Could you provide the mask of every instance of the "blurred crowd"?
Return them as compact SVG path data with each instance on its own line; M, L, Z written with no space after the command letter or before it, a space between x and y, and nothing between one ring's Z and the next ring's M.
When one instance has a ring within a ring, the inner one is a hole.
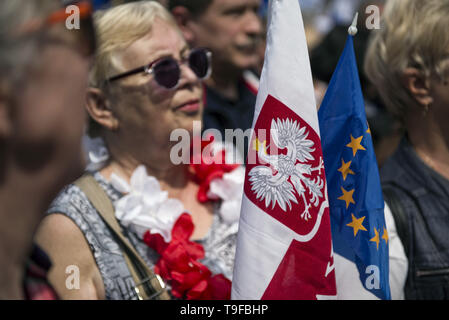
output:
M44 0L3 0L0 6L0 299L110 299L229 298L238 224L234 206L237 200L211 181L204 167L174 165L170 160L171 132L181 127L191 133L193 121L202 121L202 130L217 129L224 134L226 129L248 129L252 126L259 79L264 60L268 0L178 0L144 1L106 0L80 1ZM397 237L390 250L391 284L395 299L449 299L449 150L448 108L449 44L448 28L449 0L300 0L302 9L318 108L342 51L355 12L359 12L358 31L354 43L368 122L371 130L387 204L390 238ZM242 168L224 166L218 174L228 189L237 181ZM64 8L73 4L79 7L80 27L70 30L64 24L69 15ZM375 14L366 7L375 5L381 15L380 28L370 28L365 22ZM69 287L67 266L76 266L78 276ZM179 277L186 270L197 279ZM180 267L186 256L193 260ZM160 231L154 233L144 232L150 228ZM150 218L143 213L154 212Z

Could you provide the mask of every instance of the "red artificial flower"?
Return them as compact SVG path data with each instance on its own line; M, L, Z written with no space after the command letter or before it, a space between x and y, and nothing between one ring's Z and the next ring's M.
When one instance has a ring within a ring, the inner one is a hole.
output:
M225 164L225 151L224 149L217 153L213 154L211 149L214 138L213 136L209 136L209 141L201 141L200 154L195 153L192 146L192 154L190 168L192 169L194 181L200 185L197 196L199 202L203 203L214 199L210 199L207 195L210 187L210 183L215 179L222 178L224 173L230 172L239 166L239 164Z
M194 226L190 215L184 212L176 221L171 232L172 238L171 243L166 243L160 234L151 234L148 230L144 235L144 242L159 253L161 257L155 267L155 271L160 274L163 278L167 278L171 280L171 276L168 270L173 270L181 272L186 272L191 269L190 264L192 259L200 259L204 258L204 248L199 244L188 240L193 232Z
M212 292L212 296L211 299L214 300L230 300L231 296L231 292L232 282L228 279L222 274L218 274L210 278L209 283Z
M165 243L160 234L151 234L148 230L144 236L144 242L149 246L157 251L161 255L155 267L155 272L166 280L171 281L173 295L178 298L195 299L230 299L231 282L221 274L213 276L208 268L196 260L204 258L204 248L199 244L189 240L193 232L194 227L191 216L184 212L177 220L174 225L171 233L172 237L170 243Z

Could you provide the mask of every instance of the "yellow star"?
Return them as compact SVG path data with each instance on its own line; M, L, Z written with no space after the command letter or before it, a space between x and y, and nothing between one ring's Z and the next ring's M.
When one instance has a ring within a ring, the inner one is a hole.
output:
M341 189L343 193L344 194L337 199L342 200L346 202L346 210L348 207L350 202L351 203L356 204L353 198L353 194L355 190L356 189L349 190L351 191L346 191L342 186Z
M354 232L354 238L359 230L367 231L367 229L363 226L363 222L365 218L365 216L358 219L353 215L355 214L351 214L352 216L352 222L348 223L347 226L352 227Z
M376 229L375 227L374 230L375 236L371 239L370 240L371 242L375 242L377 246L377 250L378 250L379 244L380 243L379 234L377 230Z
M266 155L266 140L262 142L256 137L253 143L253 148L257 153L261 147L263 151Z
M355 156L358 150L366 150L361 144L361 142L363 138L363 136L361 136L355 139L351 133L351 142L345 146L352 148L353 152L353 156Z
M388 233L385 227L383 229L383 234L381 238L385 240L386 244L388 244L389 236L388 238Z
M342 164L341 166L337 171L341 172L344 180L345 181L348 174L352 174L352 175L356 174L350 169L350 166L352 162L350 161L346 163L345 163L343 159L342 160Z
M368 121L367 122L368 129L365 131L369 134L371 134L371 133Z

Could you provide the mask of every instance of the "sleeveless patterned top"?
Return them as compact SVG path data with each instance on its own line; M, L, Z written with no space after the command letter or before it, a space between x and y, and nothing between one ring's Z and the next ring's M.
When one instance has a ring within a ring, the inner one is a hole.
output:
M53 214L57 213L65 215L74 221L84 235L90 247L103 280L106 299L120 300L137 299L134 289L135 284L119 246L98 212L92 205L83 192L75 184L70 184L63 189L48 209L47 214ZM231 224L226 224L218 213L218 204L214 209L215 213L212 225L205 237L198 241L205 248L205 257L201 262L207 266L213 274L223 273L228 279L232 280L232 276L238 227L238 221ZM131 243L147 264L152 269L160 256L146 245L135 233L121 225L124 235ZM113 203L124 196L117 190L97 171L92 174L96 180L105 191Z

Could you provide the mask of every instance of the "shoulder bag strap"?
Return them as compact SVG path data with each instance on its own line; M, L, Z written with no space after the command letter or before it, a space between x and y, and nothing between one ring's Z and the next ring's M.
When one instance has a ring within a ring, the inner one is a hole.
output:
M128 239L123 236L120 226L115 217L113 204L103 189L91 174L87 173L81 177L75 183L86 195L89 200L100 214L106 224L111 230L121 246L123 250L123 254L136 284L136 292L140 299L151 299L166 300L170 299L161 278L152 271L130 243ZM137 286L143 286L144 290L139 290Z

